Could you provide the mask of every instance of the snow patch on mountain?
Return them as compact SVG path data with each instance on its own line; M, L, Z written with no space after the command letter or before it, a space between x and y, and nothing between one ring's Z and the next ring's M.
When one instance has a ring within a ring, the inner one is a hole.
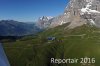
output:
M100 13L100 11L90 9L90 8L92 5L93 0L89 0L90 1L86 6L86 7L81 9L81 15L84 15L86 13L90 14L93 13ZM88 1L88 0L87 0L87 1Z
M62 25L66 23L67 22L61 21L60 25Z
M50 20L54 18L50 16L42 16L44 17L40 17L37 22L36 25L37 26L41 29L49 28L47 27L52 23L48 20Z
M93 13L100 13L100 11L90 9L90 8L92 5L94 0L86 0L87 3L88 1L88 3L85 8L82 8L80 14L81 15L89 14L90 15ZM95 21L94 23L93 19L89 18L91 19L87 19L94 25L95 25Z
M87 19L91 22L91 26L92 24L95 25L95 21L94 23L93 19Z
M39 18L41 20L45 20L43 21L48 20L49 20L53 18L52 16L48 16L47 18L47 16L44 16Z

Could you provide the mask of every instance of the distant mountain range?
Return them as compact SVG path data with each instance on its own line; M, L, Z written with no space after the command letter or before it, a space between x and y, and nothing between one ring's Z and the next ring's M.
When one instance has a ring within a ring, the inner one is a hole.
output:
M81 26L85 24L89 24L93 26L93 25L99 27L100 27L100 6L99 8L100 4L100 0L70 0L70 1L66 7L63 14L60 15L51 19L45 21L45 20L40 21L42 20L37 21L43 24L41 24L41 25L46 28L53 28L57 26L62 25L66 23L71 23L67 26L66 27L66 28L70 28L71 29L76 27ZM45 18L47 19L46 16Z
M20 22L12 20L1 20L0 23L0 36L21 36L34 34L40 31L40 29L36 26L35 26L34 22L33 24L31 23L32 24L28 23Z
M4 20L0 21L0 35L3 36L9 36L7 35L14 36L18 36L27 35L34 34L41 30L42 29L52 28L56 27L60 25L62 25L66 23L68 23L70 24L65 27L71 29L72 29L76 27L81 26L85 24L96 25L94 26L100 27L100 20L99 22L100 16L100 1L98 0L70 0L70 1L66 7L63 14L60 15L56 17L46 16L40 17L37 22L33 24L31 23L25 23L12 20Z

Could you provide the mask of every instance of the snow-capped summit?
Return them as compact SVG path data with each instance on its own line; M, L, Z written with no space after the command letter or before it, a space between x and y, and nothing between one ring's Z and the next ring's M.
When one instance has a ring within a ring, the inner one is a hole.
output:
M54 17L48 16L44 16L42 17L41 17L37 20L47 21L53 18Z
M52 20L53 17L49 16L50 17L44 16L42 17L40 17L37 22L36 26L37 26L42 29L44 29L48 27L51 23L49 22L52 22L48 20Z
M78 26L82 26L81 25L89 23L90 25L94 25L100 27L100 19L99 21L100 17L100 0L70 0L70 1L65 9L64 13L63 14L59 16L54 18L51 23L50 26L50 28L55 27L59 25L62 25L66 23L71 23L66 27L70 28L73 28Z

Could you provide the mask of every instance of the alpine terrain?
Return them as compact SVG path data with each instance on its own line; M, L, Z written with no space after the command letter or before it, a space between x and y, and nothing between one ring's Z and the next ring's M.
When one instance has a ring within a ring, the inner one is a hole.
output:
M70 1L63 14L57 17L56 16L54 20L53 18L51 25L50 24L50 28L55 27L59 25L60 25L67 23L71 23L66 27L70 28L73 28L78 26L82 26L81 25L89 23L90 25L94 25L98 27L100 27L100 21L99 23L100 15L100 6L99 8L100 4L100 0L70 0Z
M0 36L23 36L28 35L35 34L41 30L37 27L36 27L34 23L32 24L29 23L28 25L28 23L20 22L12 20L1 20L0 23Z
M49 17L45 16L41 17L40 17L37 22L36 25L38 27L41 29L45 29L49 27L51 23L54 18L50 16Z
M46 30L37 34L37 35L26 36L26 37L19 39L14 42L3 42L5 51L10 62L11 66L100 66L100 19L100 0L70 0L70 1L65 9L64 13L62 15L55 17L51 18L53 19L49 19L46 17L40 18L40 25L44 27L45 27ZM79 59L76 63L73 61L65 63L58 63L57 59L55 63L51 63L51 58L58 59ZM83 62L82 60L83 58Z

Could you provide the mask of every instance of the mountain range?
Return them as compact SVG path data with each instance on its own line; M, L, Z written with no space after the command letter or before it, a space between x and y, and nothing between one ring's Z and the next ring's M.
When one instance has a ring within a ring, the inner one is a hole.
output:
M99 23L100 15L100 6L99 8L100 4L100 0L70 0L70 1L66 7L64 13L59 16L53 18L46 21L44 21L43 19L42 24L43 22L48 23L48 24L43 27L47 26L46 27L48 26L48 28L53 28L60 25L67 23L71 23L67 26L65 27L70 29L74 28L78 26L81 26L85 24L89 24L93 26L94 25L98 27L100 27L100 21Z
M91 26L95 26L100 27L99 24L100 26L99 18L100 20L100 7L99 7L100 5L99 0L80 0L82 1L78 0L70 0L70 1L66 7L64 11L64 13L59 16L54 17L48 16L50 17L44 16L39 18L37 22L33 24L31 22L30 24L16 21L12 20L1 20L0 23L0 28L1 28L0 32L0 36L17 36L28 35L38 33L36 32L40 31L44 29L47 29L56 27L60 25L62 25L66 23L69 23L69 25L67 25L65 29L67 28L72 29L76 27L81 26L85 24L90 24Z
M62 15L49 19L45 16L46 17L39 18L39 20L36 26L41 24L40 29L47 29L34 36L34 35L24 37L20 39L18 39L14 42L2 42L4 43L3 45L8 58L10 62L11 66L100 66L100 27L100 22L99 18L100 18L99 14L100 8L100 0L70 0L70 1L66 8L65 9L64 13ZM61 63L59 64L55 63L51 63L51 58L60 59L74 59L78 58L79 59L78 63ZM83 62L81 62L81 58L83 58Z
M20 22L12 20L1 20L0 23L0 36L23 36L28 35L35 34L41 30L37 27L36 27L34 23L33 24L23 23L25 22Z

